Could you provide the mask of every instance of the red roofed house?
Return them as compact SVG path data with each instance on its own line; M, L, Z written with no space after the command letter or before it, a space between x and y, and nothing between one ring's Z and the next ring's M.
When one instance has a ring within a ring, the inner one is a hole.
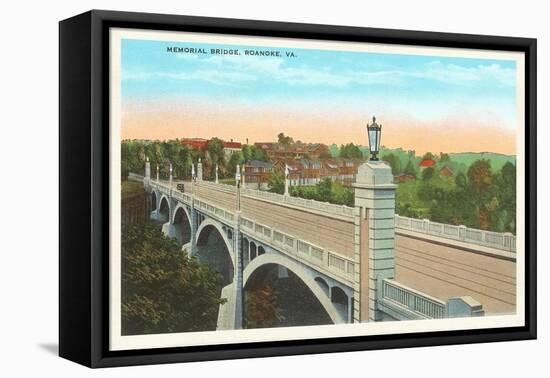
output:
M426 168L431 167L432 167L437 163L432 159L423 159L419 164L420 169L423 170Z
M231 142L223 142L224 148L223 148L226 159L229 159L233 153L238 152L242 150L242 144L238 142L233 142L233 140L229 141Z
M203 149L207 147L208 141L207 139L199 138L185 138L181 139L181 145L186 145L192 148L193 149Z

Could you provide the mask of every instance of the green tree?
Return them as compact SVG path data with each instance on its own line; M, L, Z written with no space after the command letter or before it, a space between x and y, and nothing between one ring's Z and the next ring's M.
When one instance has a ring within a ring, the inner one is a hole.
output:
M382 160L385 161L391 166L392 172L394 175L398 174L401 170L401 164L399 158L393 153L389 153L382 156Z
M122 335L215 330L219 305L225 303L225 299L220 299L221 282L218 274L210 270L207 265L202 265L182 252L176 240L164 236L159 227L150 223L142 223L122 227L122 264L121 268L122 278Z
M430 159L428 160L433 160L435 159L435 155L434 154L430 152L426 152L422 157L423 160Z
M352 207L354 206L354 194L353 189L345 186L339 182L333 182L331 186L331 195L330 202L335 204L344 205Z
M424 181L428 181L432 179L434 177L435 173L435 169L432 167L426 167L422 172L422 180Z
M236 171L236 166L238 165L242 165L244 162L243 154L241 151L237 151L232 154L227 164L226 171L227 169L226 176L228 177L232 177L235 175Z
M467 174L469 183L471 188L474 193L480 196L487 194L493 182L493 177L489 160L482 159L474 162L469 168Z
M285 146L289 146L293 144L294 142L293 138L289 136L285 136L285 134L281 132L281 133L278 134L278 143L283 145Z
M318 196L318 200L324 202L329 202L331 201L332 191L332 180L329 178L325 178L315 185L317 186L316 187Z
M252 146L251 153L251 159L254 160L266 161L267 162L269 160L267 154L263 148Z
M224 145L222 140L218 138L214 137L209 140L206 147L210 158L210 160L213 165L218 164L219 166L224 165Z
M244 324L245 328L266 328L273 327L279 324L283 317L277 304L276 295L270 285L265 287L259 287L248 290L245 295L245 315Z
M468 184L466 176L463 172L462 173L461 171L457 173L455 177L455 184L459 187L463 189L465 189L466 188Z
M339 156L340 158L349 159L362 159L363 155L359 147L358 146L353 144L354 143L348 143L350 144L342 145L340 147Z
M275 171L272 171L268 177L268 181L269 191L275 193L283 194L284 192L285 182L284 175Z
M415 164L414 164L412 159L409 159L405 168L403 172L406 174L408 174L416 177L416 173L417 175Z

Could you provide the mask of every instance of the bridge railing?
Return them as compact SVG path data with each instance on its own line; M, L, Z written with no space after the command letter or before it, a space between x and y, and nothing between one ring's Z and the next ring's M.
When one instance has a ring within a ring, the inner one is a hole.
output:
M145 176L137 174L131 172L128 174L128 178L129 180L143 182Z
M395 225L396 229L403 229L440 237L493 248L515 253L516 251L516 237L510 233L500 233L470 228L463 226L452 225L435 222L425 219L417 219L400 216L395 214Z
M286 253L293 256L299 260L304 261L321 268L339 277L353 282L355 266L353 260L334 253L313 244L303 241L296 237L259 223L253 221L245 217L241 217L240 222L244 232L258 239L276 247Z
M381 289L378 294L379 298L395 302L413 312L421 315L422 317L436 319L446 317L446 302L442 301L410 288L395 281L390 279L383 279L381 283Z
M326 202L322 202L310 199L299 198L299 197L286 196L276 193L247 188L241 188L241 194L247 196L266 200L285 205L289 205L299 207L310 210L315 210L339 216L353 217L354 208L343 205L337 205Z
M235 217L233 213L224 209L210 204L198 199L195 199L195 209L199 210L223 221L234 222Z

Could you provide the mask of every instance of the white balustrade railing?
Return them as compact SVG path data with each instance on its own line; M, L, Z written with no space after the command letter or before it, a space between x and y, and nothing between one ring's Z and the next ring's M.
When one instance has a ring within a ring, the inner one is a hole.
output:
M393 301L406 308L427 318L437 319L446 317L446 302L442 301L410 288L395 281L390 279L383 279L381 285L381 289L378 294L379 298Z
M241 216L240 221L244 233L256 238L260 241L264 241L280 250L301 260L328 271L338 277L345 279L352 282L354 278L355 265L353 260L334 253L304 241L280 231L253 221Z
M276 193L247 188L241 188L241 194L249 197L267 200L272 202L299 207L309 210L314 210L323 212L334 215L353 218L353 208L343 205L339 205L308 199L297 197L287 196Z
M501 233L469 228L465 226L459 226L446 224L435 222L425 219L419 219L404 217L395 214L395 225L396 229L403 229L423 233L429 235L441 237L478 245L516 253L516 237L510 233Z
M128 179L133 181L137 181L142 182L144 180L144 176L130 172L128 175Z

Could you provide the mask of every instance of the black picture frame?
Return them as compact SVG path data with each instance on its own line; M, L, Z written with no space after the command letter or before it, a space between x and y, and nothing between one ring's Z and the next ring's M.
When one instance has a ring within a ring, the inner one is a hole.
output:
M537 333L536 302L536 151L536 39L337 26L121 12L93 10L60 22L59 27L59 187L59 356L90 367L99 367L242 358L396 348L534 339ZM112 351L108 349L109 209L109 45L108 32L111 27L313 39L494 50L525 52L525 119L526 167L525 224L526 228L525 263L525 326L521 327L370 336L187 347Z

